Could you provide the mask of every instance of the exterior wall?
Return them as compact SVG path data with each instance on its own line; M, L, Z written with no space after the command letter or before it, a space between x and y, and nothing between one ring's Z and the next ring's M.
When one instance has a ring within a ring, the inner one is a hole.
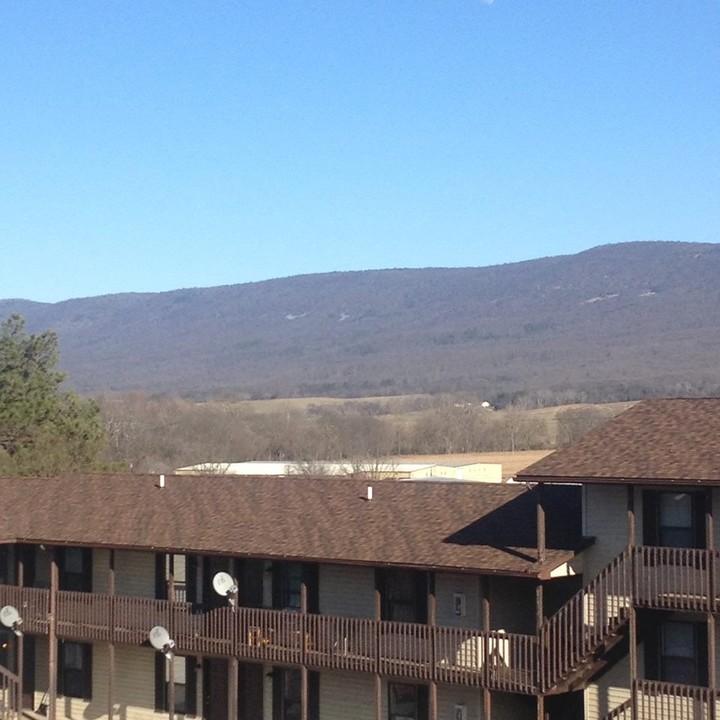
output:
M622 658L595 682L590 684L586 689L584 694L585 720L600 720L630 697L631 693L630 686L630 669L629 658L627 655ZM643 663L642 645L639 647L638 670L642 677Z
M481 602L478 576L459 574L437 573L435 577L435 584L437 615L437 624L442 626L478 629L482 628ZM465 616L457 615L454 602L456 594L463 594L465 603Z
M491 628L516 633L535 634L535 585L533 581L524 579L500 577L490 577L490 612Z
M154 712L155 651L150 648L115 646L115 671L113 711L115 717L124 720L152 720L165 715ZM96 643L93 646L92 675L92 699L88 701L82 699L57 696L57 715L75 720L85 720L89 718L108 717L109 653L106 644ZM36 642L36 686L34 709L42 702L48 685L48 644L46 638L38 638ZM201 677L203 673L198 673L197 697L199 702L202 697Z
M375 720L375 681L373 675L356 673L325 672L320 675L320 720ZM387 717L386 710L383 717Z
M625 486L605 485L584 485L583 490L583 535L596 538L594 542L583 554L584 585L593 579L607 564L627 547L627 492ZM637 512L640 498L636 497L636 528L640 531L642 520Z
M351 617L366 618L370 619L374 618L375 598L374 600L375 580L373 568L357 567L342 565L320 565L319 572L319 606L321 614Z

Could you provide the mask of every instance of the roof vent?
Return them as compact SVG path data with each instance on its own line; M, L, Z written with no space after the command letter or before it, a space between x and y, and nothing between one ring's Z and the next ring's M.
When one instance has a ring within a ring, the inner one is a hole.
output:
M159 486L160 488L164 488L165 486L165 476L164 474L160 474L159 479Z
M373 498L373 487L369 485L367 486L366 499L367 501L371 501Z

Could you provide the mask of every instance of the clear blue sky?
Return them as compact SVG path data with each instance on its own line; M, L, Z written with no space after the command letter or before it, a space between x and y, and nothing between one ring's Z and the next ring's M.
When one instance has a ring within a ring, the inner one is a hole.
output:
M720 241L720 1L714 0L120 0L19 0L3 4L0 20L0 234L2 253L0 297L52 301L110 293L215 286L305 273L387 267L480 266L575 252L600 244L639 240Z

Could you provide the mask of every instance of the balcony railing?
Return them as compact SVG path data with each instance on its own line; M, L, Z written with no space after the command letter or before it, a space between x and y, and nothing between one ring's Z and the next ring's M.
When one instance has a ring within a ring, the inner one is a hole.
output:
M19 720L21 703L20 700L20 682L19 677L5 668L0 667L0 718L3 720Z
M636 705L636 720L713 720L716 716L716 709L720 697L717 692L713 693L709 688L656 681L640 680L634 683L633 694Z
M191 603L92 593L58 591L57 597L56 626L58 637L81 642L105 641L119 644L140 645L147 641L149 630L157 624L166 627L175 643L177 652L190 655L221 655L280 664L304 664L310 667L359 671L426 681L432 680L534 695L537 690L537 639L533 636L495 631L487 632L426 625L250 608L223 608L202 612ZM50 590L0 585L0 605L11 604L20 610L25 631L34 634L48 634Z
M260 609L228 607L205 611L190 603L134 597L64 591L57 592L56 631L60 638L89 642L98 641L137 645L147 642L149 629L158 624L167 628L181 654L234 656L242 659L381 674L401 678L442 682L528 694L563 691L588 677L588 659L620 633L630 606L671 610L720 612L720 551L641 546L623 552L544 624L538 636L333 616ZM20 610L26 632L43 635L49 632L50 590L0 585L0 605L11 604Z

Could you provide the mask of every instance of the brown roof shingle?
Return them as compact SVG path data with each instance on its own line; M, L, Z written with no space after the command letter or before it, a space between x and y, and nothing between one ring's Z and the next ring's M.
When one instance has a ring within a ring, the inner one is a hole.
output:
M580 544L579 488L554 488L548 499L548 547L546 564L539 568L535 561L535 495L522 486L451 483L383 481L375 484L373 500L365 500L367 481L336 479L168 476L165 488L158 488L158 476L103 475L45 479L0 479L0 494L7 509L2 536L29 542L170 550L274 558L291 558L355 564L396 565L518 574L543 574L571 557Z
M720 398L683 399L656 399L643 401L581 438L577 443L557 451L530 466L518 474L518 478L529 481L617 482L627 480L654 483L702 482L720 484Z

